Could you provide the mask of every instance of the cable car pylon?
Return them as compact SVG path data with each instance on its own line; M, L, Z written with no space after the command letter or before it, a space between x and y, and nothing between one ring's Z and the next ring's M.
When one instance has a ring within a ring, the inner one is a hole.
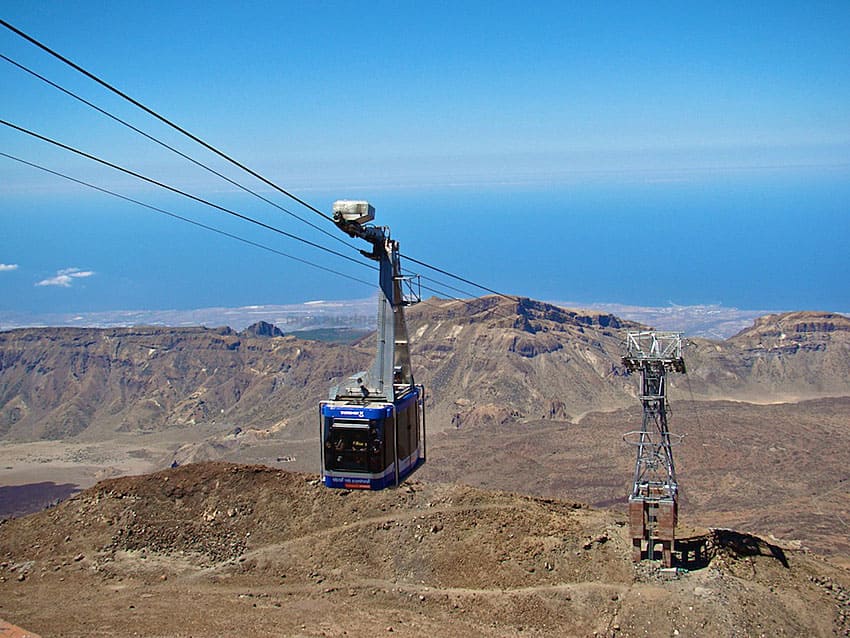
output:
M667 422L666 372L686 372L682 352L681 333L647 331L628 333L626 349L622 362L629 371L641 373L640 399L643 409L642 427L640 431L629 432L622 438L637 447L633 484L629 502L630 535L633 543L633 561L638 562L644 558L651 560L656 559L656 545L661 544L661 560L664 567L671 567L675 548L675 530L678 518L678 487L672 450L673 443L681 440L681 436L670 435Z
M351 376L343 383L332 388L329 400L320 402L320 435L322 451L322 478L327 487L376 490L396 485L426 461L425 438L424 387L415 383L412 373L404 307L421 300L413 279L404 277L401 271L398 242L390 238L390 228L369 225L374 219L374 208L366 201L339 200L333 204L333 222L350 237L363 239L372 245L372 251L360 251L363 255L379 263L379 283L376 357L370 369Z

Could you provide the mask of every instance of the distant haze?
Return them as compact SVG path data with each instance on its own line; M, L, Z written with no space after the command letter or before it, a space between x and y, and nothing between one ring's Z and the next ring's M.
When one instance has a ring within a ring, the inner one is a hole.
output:
M54 326L109 327L148 325L176 327L191 326L219 327L225 325L239 331L258 321L265 321L275 325L286 333L323 328L375 329L376 319L375 298L338 301L311 301L301 304L279 305L260 305L230 308L214 307L185 310L121 310L75 313L22 313L0 312L0 330L28 327ZM745 310L715 305L644 307L612 303L589 303L570 301L552 301L551 303L567 308L596 310L613 314L621 318L635 321L656 329L683 332L686 336L725 339L752 325L755 318L767 314L765 310Z

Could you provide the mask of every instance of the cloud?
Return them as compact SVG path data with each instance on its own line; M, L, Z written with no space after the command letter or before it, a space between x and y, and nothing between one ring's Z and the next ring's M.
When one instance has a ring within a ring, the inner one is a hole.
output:
M57 271L56 276L37 282L35 286L48 286L71 287L74 279L81 278L86 278L94 275L95 271L84 271L77 268L68 268Z
M18 264L6 264L0 263L0 272L13 271L18 269Z

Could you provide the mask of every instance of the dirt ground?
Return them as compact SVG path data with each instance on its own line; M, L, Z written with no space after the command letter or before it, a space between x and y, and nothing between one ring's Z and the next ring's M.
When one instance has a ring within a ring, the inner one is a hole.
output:
M726 401L700 402L679 400L671 406L670 431L686 436L674 449L679 490L680 517L687 523L707 527L726 527L794 541L850 569L850 469L846 463L850 455L850 398L834 398L787 404L759 405ZM553 420L465 427L429 437L429 461L419 478L430 481L460 482L482 488L511 489L540 496L578 498L594 506L624 513L635 461L635 449L623 443L622 433L641 425L640 405L630 409L592 413L574 423Z
M666 573L653 563L632 564L627 525L618 515L565 501L416 481L396 489L368 492L325 489L315 475L217 462L187 465L143 476L108 479L44 512L0 524L0 618L45 636L346 636L381 635L454 637L497 636L850 636L850 573L820 557L774 541L739 535L738 542L716 543L706 568Z

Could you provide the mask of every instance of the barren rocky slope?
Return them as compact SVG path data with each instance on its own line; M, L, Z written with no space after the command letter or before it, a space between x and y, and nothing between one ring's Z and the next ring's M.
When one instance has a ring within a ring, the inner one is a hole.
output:
M736 529L794 540L850 568L850 476L850 398L812 400L794 404L757 405L722 401L696 403L675 395L671 398L670 431L685 435L683 443L674 448L680 491L681 520L701 526L732 526ZM471 426L429 437L429 461L419 474L426 481L460 482L479 487L520 490L524 493L551 497L574 496L597 506L624 513L635 460L635 449L622 442L623 433L641 427L641 413L639 407L589 414L576 423L557 421Z
M239 335L228 329L138 327L107 329L47 328L15 330L0 334L0 436L9 439L64 439L80 435L97 439L117 432L146 431L227 420L246 426L259 423L266 427L315 413L317 389L365 364L369 358L349 347L284 337L271 338L250 329Z
M374 351L372 338L365 338L353 347L270 335L270 331L188 328L69 329L47 328L0 332L0 439L15 440L84 438L97 439L118 432L149 432L179 426L218 424L280 430L294 440L314 435L316 402L326 397L331 384L369 365ZM409 320L416 378L426 385L433 431L481 422L498 423L545 419L572 420L587 412L634 406L636 385L619 363L625 332L641 327L611 315L566 310L531 300L510 301L490 296L469 302L430 300L411 309ZM671 385L697 399L731 399L765 403L850 394L850 319L839 315L797 313L762 318L754 327L724 342L692 340L684 351L690 374L671 378Z
M623 406L631 402L632 386L620 364L621 348L627 331L640 329L639 325L607 314L568 310L527 299L514 303L497 297L486 297L472 302L430 300L413 308L409 322L417 379L424 382L433 401L429 405L437 429L475 423L500 423L528 419L567 419L590 410Z
M826 562L781 543L730 532L716 532L708 566L675 576L631 564L624 519L569 502L478 490L469 487L413 482L399 489L367 493L323 489L315 477L262 468L212 463L186 466L149 475L108 480L48 511L0 524L0 616L45 636L193 636L204 635L283 636L535 636L848 636L850 575Z
M795 312L776 315L767 315L756 320L753 326L722 342L693 340L684 354L688 367L688 378L694 393L701 398L742 400L763 403L779 401L796 401L809 398L850 395L850 365L850 318L832 313Z

